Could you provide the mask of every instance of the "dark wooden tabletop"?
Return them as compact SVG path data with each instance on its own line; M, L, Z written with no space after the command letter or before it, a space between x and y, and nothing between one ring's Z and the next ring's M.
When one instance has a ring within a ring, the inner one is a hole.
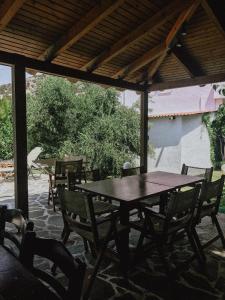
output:
M204 179L201 177L191 176L176 174L165 172L152 172L139 175L127 176L128 177L110 179L104 180L88 183L75 185L85 191L111 198L119 201L128 202L135 201L147 198L151 196L160 194L164 192L168 192L174 189L190 184L196 183L201 181Z
M55 300L59 299L21 264L18 259L11 254L4 246L0 246L0 299L9 300Z
M204 179L204 177L196 176L192 176L180 174L171 173L167 172L157 171L156 172L152 172L144 174L143 175L146 181L172 187L175 188L180 188L186 185L188 185L200 182Z

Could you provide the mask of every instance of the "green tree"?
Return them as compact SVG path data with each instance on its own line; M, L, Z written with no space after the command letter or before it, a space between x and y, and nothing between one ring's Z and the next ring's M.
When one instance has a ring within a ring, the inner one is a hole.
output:
M7 97L4 97L0 102L0 159L11 159L13 155L13 136L12 117L12 106L11 99Z
M112 88L103 88L93 84L77 82L75 85L64 79L48 76L39 81L35 93L28 97L28 133L29 149L40 144L48 155L53 155L62 157L66 154L86 155L92 168L97 167L106 175L113 174L119 174L121 167L125 160L133 163L139 154L139 150L140 120L139 114L135 109L122 106L119 101L117 91Z
M47 76L45 78L38 80L36 90L34 93L27 96L27 113L28 135L28 149L30 150L38 145L43 147L46 153L50 155L56 155L62 144L68 137L69 129L72 124L69 118L69 112L72 108L73 100L75 96L74 90L71 83L68 81L58 77Z

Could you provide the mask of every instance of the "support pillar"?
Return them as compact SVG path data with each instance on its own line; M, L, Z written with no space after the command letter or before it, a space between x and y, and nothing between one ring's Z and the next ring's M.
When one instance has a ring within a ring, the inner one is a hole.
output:
M14 158L15 180L15 206L23 211L24 216L28 217L28 184L27 161L27 135L26 112L26 83L25 66L21 64L17 64L12 67L12 84L13 113L14 151Z
M141 103L140 107L141 119L140 146L140 165L142 166L143 170L143 172L147 172L148 168L148 123L148 89L145 90L145 91L141 93Z

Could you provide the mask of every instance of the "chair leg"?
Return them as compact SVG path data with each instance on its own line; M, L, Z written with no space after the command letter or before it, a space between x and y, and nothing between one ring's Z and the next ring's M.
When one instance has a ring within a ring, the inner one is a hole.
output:
M69 236L71 232L67 229L65 229L65 231L62 241L64 245L67 243Z
M212 215L212 219L215 224L220 238L222 243L223 248L225 249L225 239L221 228L218 220L216 216L217 215Z
M186 230L186 231L188 238L189 241L194 253L195 253L196 256L200 266L201 268L204 264L205 262L205 258L204 252L203 254L204 256L202 256L202 253L203 251L200 250L198 245L197 244L195 239L191 232L188 231L190 230ZM200 246L201 248L201 245Z
M90 293L95 279L97 275L98 270L100 266L103 256L108 244L109 239L106 239L102 246L98 255L96 263L94 267L94 269L92 273L89 278L89 282L87 283L87 287L85 292L84 293L82 300L88 300L89 298Z
M203 248L202 246L196 230L194 227L192 230L194 239L196 244L201 257L202 257L204 261L206 261L206 257L204 251L203 252Z
M83 238L83 241L86 254L88 252L89 252L88 244L87 240Z

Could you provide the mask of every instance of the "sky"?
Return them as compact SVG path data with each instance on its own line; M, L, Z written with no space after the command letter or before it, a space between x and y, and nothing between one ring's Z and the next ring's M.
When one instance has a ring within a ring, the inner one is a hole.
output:
M11 83L11 67L6 66L2 65L0 65L0 85L4 84Z
M0 85L4 84L11 83L11 67L3 65L0 65ZM32 76L31 75L30 76L27 72L26 75L26 77Z

